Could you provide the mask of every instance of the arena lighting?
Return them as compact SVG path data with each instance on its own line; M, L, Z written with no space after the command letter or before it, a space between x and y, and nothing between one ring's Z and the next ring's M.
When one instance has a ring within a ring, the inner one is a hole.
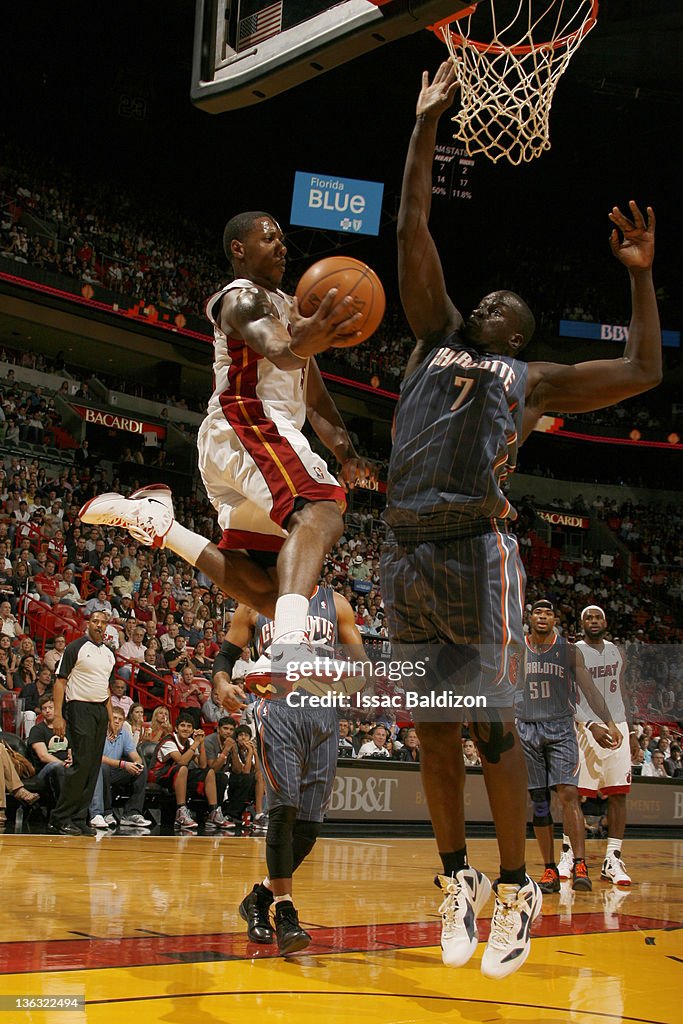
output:
M636 428L630 432L629 436L632 441L639 441L641 438L641 433Z
M677 433L673 432L668 435L667 440L670 444L680 444L680 437Z

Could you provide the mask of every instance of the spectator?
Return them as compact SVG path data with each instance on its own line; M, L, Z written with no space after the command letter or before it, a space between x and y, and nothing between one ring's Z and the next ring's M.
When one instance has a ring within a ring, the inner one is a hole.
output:
M126 694L126 684L125 680L117 676L112 681L110 685L110 704L112 709L117 708L121 709L124 720L128 713L133 703L134 703L131 697Z
M188 793L192 796L197 794L198 785L202 784L209 807L209 814L205 822L205 830L213 831L227 826L221 810L217 806L216 778L213 769L208 768L204 742L204 732L195 729L192 717L182 710L177 719L174 732L158 745L155 764L151 773L153 780L163 787L173 789L177 806L175 826L180 829L196 829L199 825L192 816L186 803Z
M190 663L196 674L203 675L210 680L212 675L213 661L206 656L206 646L203 638L197 642L191 658Z
M65 769L71 765L71 755L68 736L57 736L53 728L54 714L54 702L51 694L44 694L40 699L40 708L42 719L32 727L27 740L32 760L37 773L37 780L47 780L55 803L59 797Z
M74 572L72 568L66 567L58 580L58 584L56 590L57 603L67 605L71 607L78 608L84 604L79 591L74 581Z
M664 755L661 751L655 750L652 754L652 762L644 764L641 773L642 777L657 778L669 778L665 763Z
M145 631L143 627L136 625L132 630L132 635L131 640L127 641L120 646L118 654L120 658L125 659L135 664L140 664L145 661L146 653L146 648L144 644L145 636ZM120 664L118 668L118 674L128 681L132 678L133 665L129 664Z
M472 739L465 739L463 742L463 754L465 766L481 766L481 760L476 745Z
M361 746L357 754L357 758L390 758L390 753L386 746L388 735L386 726L377 724L370 732L371 739Z
M30 806L40 799L40 794L36 792L29 792L24 786L16 771L13 760L4 744L0 742L0 828L4 828L6 821L6 793L9 792L18 801Z
M146 735L149 731L148 724L145 720L144 715L144 709L142 705L138 703L133 703L123 724L123 730L129 733L136 748L137 748L140 742L146 738Z
M349 720L343 718L339 720L339 738L338 757L354 757L355 755L351 738L351 724Z
M196 677L192 665L186 664L180 674L180 678L176 680L175 686L176 704L192 717L196 728L200 727L203 702L208 701L210 690L210 684L201 677Z
M119 822L124 827L146 828L153 822L142 815L147 779L147 768L137 751L131 734L123 729L124 715L120 708L114 707L112 711L112 722L105 741L100 768L94 792L89 807L91 828L106 829L117 823L113 813L113 801L114 791L122 791L130 793Z
M11 606L9 601L2 601L0 604L0 633L13 639L21 635L21 630L17 619L12 613Z
M64 651L66 644L66 639L64 634L58 634L53 641L54 645L52 649L46 652L43 658L43 667L49 670L51 674L55 673Z
M243 681L247 673L250 671L254 664L251 658L251 648L247 646L242 649L234 665L231 675L231 680L236 683Z
M157 744L173 732L169 711L167 707L162 705L155 708L152 714L150 723L149 740Z
M420 758L419 741L415 728L410 728L405 731L403 745L398 751L394 753L394 759L408 763L419 763Z
M201 716L204 722L211 723L217 723L223 720L226 716L226 711L221 702L220 696L217 690L212 688L210 696L204 703L201 708ZM209 756L207 751L207 757Z
M362 746L371 739L371 731L374 727L375 723L374 719L368 717L364 717L359 721L357 731L353 737L352 742L355 756L357 756Z

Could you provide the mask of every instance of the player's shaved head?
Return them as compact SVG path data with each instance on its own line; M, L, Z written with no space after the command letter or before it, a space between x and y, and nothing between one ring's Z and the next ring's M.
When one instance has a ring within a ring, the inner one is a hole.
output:
M231 263L233 260L233 256L231 248L232 242L236 240L242 241L251 229L256 221L265 219L269 219L276 223L275 218L269 213L262 211L248 211L236 215L229 220L225 227L223 237L223 245L226 256Z
M522 348L528 344L534 333L536 324L534 315L525 301L518 294L508 291L504 293L508 302L515 311L517 317L519 333L524 337Z

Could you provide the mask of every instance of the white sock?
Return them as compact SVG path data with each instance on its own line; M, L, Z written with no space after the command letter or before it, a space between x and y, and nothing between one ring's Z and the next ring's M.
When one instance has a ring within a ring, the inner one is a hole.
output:
M276 601L273 632L273 642L277 642L283 635L294 632L306 634L309 599L299 594L287 594L279 597Z
M293 899L291 894L287 894L280 896L274 896L274 904L276 905L281 902L289 902L293 904Z
M563 850L565 846L568 847L568 851L573 857L573 852L570 838L565 834L563 832L562 840Z
M608 838L606 853L607 858L613 854L620 855L621 853L622 839Z
M165 538L165 546L192 565L196 566L200 556L211 541L189 530L174 520Z
M271 891L272 891L272 888L270 880L268 876L266 876L262 882L263 887Z

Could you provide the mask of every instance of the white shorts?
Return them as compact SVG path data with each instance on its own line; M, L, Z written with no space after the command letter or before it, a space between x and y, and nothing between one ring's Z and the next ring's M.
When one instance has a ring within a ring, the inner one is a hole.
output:
M622 743L618 749L612 750L600 747L583 723L577 721L577 729L580 757L580 768L578 786L580 794L588 796L595 794L598 790L605 795L626 793L630 791L632 777L629 730L627 723L617 723L623 738Z
M289 422L256 415L252 408L248 422L229 423L223 410L211 411L202 424L198 436L199 468L209 499L216 510L223 537L218 546L223 549L246 549L278 551L288 534L283 525L294 510L297 498L312 501L336 501L342 512L346 506L345 492L329 471L324 460L313 452L305 436Z

